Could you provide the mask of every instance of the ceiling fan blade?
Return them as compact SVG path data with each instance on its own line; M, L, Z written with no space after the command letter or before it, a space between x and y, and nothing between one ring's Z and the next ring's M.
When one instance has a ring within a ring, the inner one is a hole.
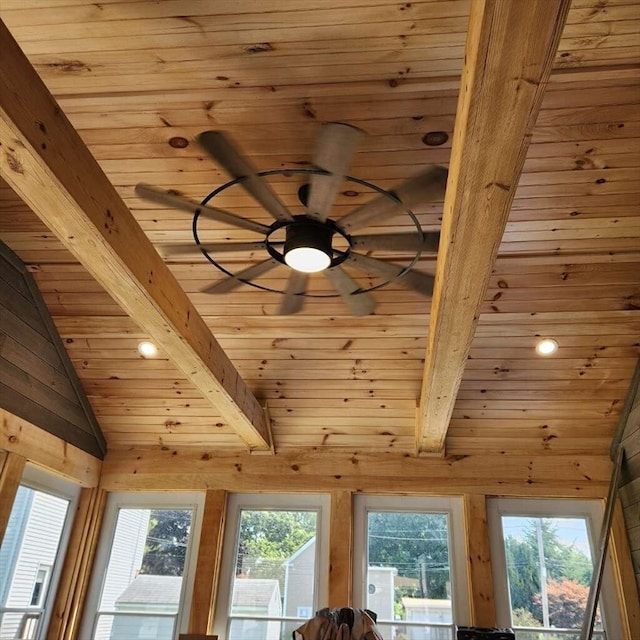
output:
M303 308L305 299L303 295L306 291L308 280L308 274L302 272L296 271L292 269L288 281L284 297L278 310L278 315L288 315L297 313Z
M163 244L157 246L164 255L181 255L200 254L202 250L211 253L224 253L265 250L265 241L260 242L224 242L195 244L194 242L190 243L181 243Z
M201 293L216 294L226 293L235 289L247 281L252 280L268 272L280 264L279 262L272 258L251 266L232 276L201 289Z
M373 258L358 253L350 252L347 261L355 267L367 273L373 274L389 280L397 278L404 268L398 265ZM430 275L412 269L397 279L399 283L408 287L425 296L431 297L433 292L434 277Z
M249 162L240 152L227 136L222 131L205 131L196 138L203 149L210 155L235 179L244 178L240 185L259 202L266 211L279 221L291 221L293 217L285 206L262 178L256 175L256 171Z
M364 235L351 237L351 246L361 252L374 251L409 252L414 253L420 250L424 253L437 253L439 245L440 236L440 232L424 232L422 239L418 233L397 233Z
M337 221L338 226L348 234L382 219L389 219L402 213L407 209L411 209L418 205L427 202L444 198L448 173L446 168L438 166L433 166L405 182L392 192L400 202L394 200L386 196L381 195L351 212Z
M363 132L356 127L343 123L327 123L322 126L317 142L313 159L313 164L315 168L327 171L330 175L312 174L309 197L307 207L309 217L321 221L325 221L334 202L338 190L342 184L356 146Z
M135 188L136 194L146 200L188 212L194 215L197 213L201 216L220 222L262 234L266 234L270 231L268 226L249 220L240 217L224 210L202 205L195 200L191 200L145 184L138 184Z
M361 288L356 281L339 266L323 271L323 273L332 284L352 313L357 316L364 316L373 313L377 302L367 293L357 293Z

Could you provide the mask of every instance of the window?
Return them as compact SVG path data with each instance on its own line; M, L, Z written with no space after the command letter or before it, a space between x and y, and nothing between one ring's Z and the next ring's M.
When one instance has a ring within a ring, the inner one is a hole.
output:
M50 566L39 567L36 575L30 601L30 605L33 606L40 607L43 601L45 592L45 587L50 571Z
M81 637L96 640L173 640L178 630L184 631L182 613L187 611L192 585L197 544L202 507L202 496L194 494L117 494L110 494L98 555L96 560Z
M408 640L451 640L454 636L454 624L467 624L466 576L462 505L460 499L403 497L401 501L390 497L355 496L354 573L354 605L370 609L378 615L377 626L385 640L404 638Z
M290 640L293 631L313 615L316 610L326 605L328 556L328 497L319 496L259 495L235 495L230 497L221 577L214 633L229 640Z
M598 539L602 516L601 504L594 501L493 499L489 504L491 542L499 625L514 626L518 640L579 640L593 568L594 540ZM605 575L593 638L619 638L618 620L614 589Z
M15 498L4 539L0 548L0 638L20 638L24 640L39 640L45 636L58 577L65 551L74 510L73 506L79 493L79 487L42 471L31 465L27 465Z

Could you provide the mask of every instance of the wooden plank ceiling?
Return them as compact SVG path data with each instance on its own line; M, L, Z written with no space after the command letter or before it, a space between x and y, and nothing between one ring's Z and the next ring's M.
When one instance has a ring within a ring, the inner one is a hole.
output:
M448 165L470 7L467 1L330 0L313 9L303 0L223 2L173 1L3 0L1 17L256 397L269 405L276 449L317 447L414 453L416 441L416 408L423 376L430 302L396 283L375 292L375 315L353 319L339 298L309 298L299 315L277 316L280 295L245 287L220 297L201 293L199 289L223 276L200 256L168 256L162 245L192 241L190 215L143 201L133 193L138 182L174 189L199 201L227 177L198 147L194 136L208 128L228 131L260 170L308 167L321 121L345 121L365 130L349 174L389 189L431 163ZM445 450L451 454L606 454L640 349L640 84L640 4L631 0L573 0L481 313L448 431ZM214 450L245 447L240 438L166 356L142 360L135 347L146 335L4 183L0 193L0 236L32 269L112 450L132 446L196 446ZM273 220L238 189L216 196L215 205L267 225ZM342 190L331 216L338 218L371 196L351 183ZM272 177L271 185L289 207L296 209L300 175ZM443 202L415 207L423 229L439 230ZM205 239L255 239L247 232L208 221ZM538 336L554 337L561 347L555 356L542 360L533 350ZM260 284L283 289L288 272L283 266L259 280ZM366 232L407 231L409 219L395 218ZM249 252L225 261L234 272L262 258ZM423 257L419 269L435 273L435 259ZM314 292L329 293L325 279L313 278ZM432 147L430 132L446 132L443 143Z

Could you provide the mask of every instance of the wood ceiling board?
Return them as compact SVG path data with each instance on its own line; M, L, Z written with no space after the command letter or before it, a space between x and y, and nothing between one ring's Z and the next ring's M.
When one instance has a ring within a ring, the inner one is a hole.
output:
M131 194L138 180L201 197L226 177L192 142L186 149L172 149L168 139L218 127L230 129L262 170L309 160L320 121L341 119L364 128L371 137L355 156L351 174L390 186L413 174L421 164L449 162L450 143L429 149L420 140L428 130L452 131L466 27L448 33L458 18L443 4L419 3L424 17L406 38L397 6L385 1L355 0L349 4L363 26L346 25L335 39L322 34L335 27L294 25L264 41L249 22L229 33L198 34L193 24L170 36L144 31L177 10L176 3L104 3L104 12L82 1L38 3L38 19L5 0L2 13L10 27L34 28L93 22L96 32L114 27L106 17L137 22L136 37L35 40L22 43L41 74L68 93L55 95L155 245L190 240L190 216L142 202ZM458 455L484 455L499 437L509 451L564 455L603 444L593 422L583 417L589 433L580 434L572 422L555 420L558 437L543 444L535 429L540 420L524 420L509 403L546 403L545 408L583 401L585 414L596 412L625 393L626 362L638 355L637 328L612 311L626 312L636 296L637 191L626 192L640 163L639 141L631 135L637 119L639 73L628 50L640 30L620 1L607 16L598 2L576 0L565 28L520 184L507 225L507 236L480 311L492 321L472 345L469 377L460 384L460 411L507 413L509 418L454 419L451 445ZM419 390L419 363L424 354L428 306L417 295L394 286L376 293L378 318L349 319L340 301L310 302L300 317L273 317L279 298L244 287L226 298L203 296L197 290L217 276L208 263L174 257L169 266L202 315L206 315L223 347L255 395L276 402L276 441L286 448L306 446L411 450L411 431L405 423ZM109 380L109 373L139 359L134 350L142 331L121 313L65 249L58 249L37 217L3 216L2 232L32 263L36 275L78 366L89 361L82 384L113 427L110 446L198 446L204 424L195 424L202 395L177 372L160 365L152 377ZM539 327L521 325L532 311L563 339L549 379L541 379L537 363L528 368ZM420 77L392 78L386 73L359 81L367 66L428 62L440 69L458 66L458 75L435 77L425 67ZM145 93L142 70L159 66L185 70L184 90L169 86ZM270 87L235 87L235 72L254 79L259 72L293 82ZM293 357L308 368L318 363L317 378L278 375ZM315 24L323 19L297 0L270 12L275 20L290 19L277 14L295 9ZM142 428L115 423L127 401L141 411ZM238 214L271 223L250 200L229 200ZM311 70L321 73L338 55L345 83L325 74L299 84ZM420 222L438 226L442 203L424 207ZM185 429L169 433L163 424L162 412L177 422L183 409ZM124 82L142 81L127 89L114 72L129 61L135 63ZM257 8L243 0L224 10L240 16ZM211 73L206 82L186 81L188 68ZM579 365L598 355L596 370L579 377ZM335 420L342 425L323 446L323 428ZM184 7L211 17L211 5L189 2ZM234 446L225 434L213 432L206 441L213 447L217 435L225 449ZM398 219L374 230L394 232L406 228ZM399 17L383 25L363 18L376 14ZM245 49L269 41L274 50L248 54ZM293 55L299 57L300 71L284 77ZM326 378L326 364L337 361L338 379ZM356 361L368 366L371 376L350 372ZM410 362L410 378L403 378L395 361ZM355 200L341 199L335 214L346 213ZM92 82L114 84L104 92L92 94ZM282 182L276 184L294 204L295 191ZM0 211L15 211L0 193ZM234 230L211 226L225 236L236 237ZM268 281L284 283L285 274L273 273ZM390 424L389 414L395 411L403 426ZM512 361L513 372L492 371ZM564 183L571 195L555 196ZM554 312L562 312L560 324L551 322ZM592 329L574 323L583 317ZM350 415L358 424L344 425Z
M270 439L262 408L249 392L207 329L151 246L145 243L143 234L30 66L6 28L2 25L4 64L2 68L2 120L5 174L11 185L39 215L103 282L124 308L141 320L154 339L169 352L202 391L222 409L251 448L269 449ZM162 279L162 292L153 283L153 274ZM64 149L64 156L53 156L49 149ZM80 181L73 171L81 169L86 172ZM175 304L183 298L184 309ZM137 291L130 285L137 281ZM84 189L91 183L91 192Z
M531 2L526 5L491 2L473 5L470 20L465 63L443 217L442 235L437 266L426 359L416 431L418 451L441 453L444 449L446 433L476 325L481 301L484 295L528 147L530 133L535 122L550 69L550 59L555 53L570 3ZM506 117L496 120L495 113L504 113ZM531 23L539 26L534 33L530 29Z

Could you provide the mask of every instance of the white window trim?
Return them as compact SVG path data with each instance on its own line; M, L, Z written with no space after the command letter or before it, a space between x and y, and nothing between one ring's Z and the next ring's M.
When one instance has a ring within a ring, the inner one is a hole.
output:
M48 579L48 585L44 585L47 590L46 596L39 607L32 607L36 609L41 609L43 612L36 636L36 640L40 640L46 637L52 613L54 603L74 520L76 513L77 503L80 493L80 486L62 477L52 474L33 464L27 462L19 485L54 496L68 501L68 507L62 529L59 545L54 564L51 568Z
M96 557L92 570L91 581L80 631L80 638L92 638L97 617L97 611L107 572L107 567L120 509L193 509L193 515L189 542L186 555L181 598L176 617L176 630L180 633L187 633L201 530L204 505L204 494L195 492L185 493L148 492L134 493L109 493Z
M490 498L487 508L497 620L498 626L512 627L502 520L502 516L586 518L587 533L594 561L598 552L598 545L604 510L604 502L599 500L582 500L555 498L538 499L518 498ZM611 562L606 562L600 594L600 603L605 625L606 637L612 639L623 638L620 622L620 614Z
M316 510L318 514L318 521L316 541L316 563L314 611L326 606L328 601L329 530L330 496L322 494L231 494L229 498L227 509L227 523L225 528L223 549L218 594L215 610L214 634L221 638L227 638L233 575L235 566L239 530L240 514L241 510Z
M367 545L367 515L369 511L379 511L447 514L449 518L449 542L452 607L453 624L464 626L470 624L468 592L468 580L466 560L464 512L462 498L458 497L402 496L379 496L358 494L354 499L354 553L353 594L354 606L364 608L366 604L365 586L366 582L368 560Z

